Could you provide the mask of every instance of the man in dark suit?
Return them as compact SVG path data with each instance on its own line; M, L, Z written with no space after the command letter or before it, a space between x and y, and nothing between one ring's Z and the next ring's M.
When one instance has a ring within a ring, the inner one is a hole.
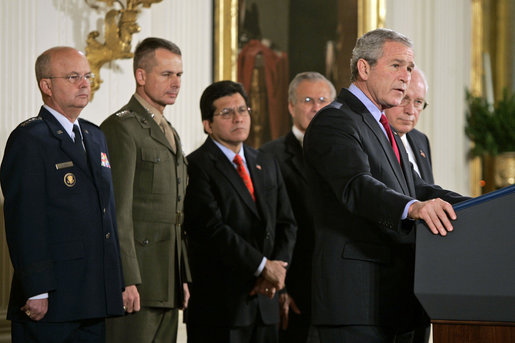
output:
M315 215L315 248L313 256L313 323L317 326L321 342L412 342L414 328L427 326L428 318L413 293L414 266L414 219L423 219L433 233L445 236L452 228L451 220L457 218L451 204L467 199L457 194L423 182L413 170L400 140L394 135L382 111L386 108L399 105L405 94L414 67L412 42L404 36L388 29L376 29L359 38L354 49L351 62L353 84L347 89L342 89L336 100L317 114L306 131L304 148Z
M421 178L428 183L433 184L434 182L432 168L430 146L428 136L415 129L417 123L421 112L426 108L427 104L425 100L428 88L426 79L421 69L415 68L411 75L411 80L405 96L399 106L392 107L385 110L385 114L391 124L398 134L408 154L409 160L413 165L414 169Z
M49 342L103 342L105 333L105 317L123 314L122 294L123 280L120 262L112 183L107 147L104 136L97 126L79 117L81 111L88 103L90 95L90 83L93 79L87 59L81 52L69 47L56 47L46 51L36 60L36 75L44 104L37 116L22 123L12 132L7 143L0 174L5 201L4 207L6 236L14 271L7 317L12 321L12 343Z
M302 148L304 133L315 114L323 107L333 101L336 95L336 91L332 83L319 73L315 72L304 72L296 75L289 85L288 98L288 108L293 120L292 130L285 136L263 145L260 150L272 154L278 161L298 227L297 237L291 264L286 277L286 288L279 296L281 320L280 342L318 342L316 331L311 329L311 269L314 244L314 228L312 208L305 170L305 163Z
M385 114L392 127L395 129L403 144L408 156L409 160L412 164L415 171L426 183L434 184L429 140L427 136L414 128L418 121L420 114L427 106L426 98L428 87L426 79L423 73L420 69L416 68L411 72L411 80L405 95L399 106L392 107L385 110ZM425 343L429 342L430 334L430 323L425 327L417 328L414 333L413 342L421 343Z
M188 156L188 170L190 178L185 201L185 228L191 243L191 267L193 282L191 286L191 299L187 315L188 343L200 342L226 343L255 342L270 343L277 342L278 337L279 308L276 292L284 287L286 268L291 259L296 233L295 222L279 167L272 157L258 152L243 144L250 131L250 110L247 98L241 84L230 81L219 81L207 87L200 100L203 128L210 135L201 147Z
M164 39L151 37L140 42L135 50L133 67L136 84L136 91L129 103L102 123L101 128L105 133L112 159L113 179L119 229L122 263L126 285L123 297L128 314L124 317L108 319L107 324L107 341L115 343L175 342L177 338L178 322L178 309L187 307L189 295L187 282L191 281L185 241L182 229L184 195L187 183L186 159L177 133L162 114L166 106L174 104L179 92L183 72L181 51L175 44Z

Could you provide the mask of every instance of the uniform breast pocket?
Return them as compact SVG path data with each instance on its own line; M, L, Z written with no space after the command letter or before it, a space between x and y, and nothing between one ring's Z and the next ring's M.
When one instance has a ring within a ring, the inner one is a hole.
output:
M65 168L54 169L50 172L52 176L49 180L49 185L48 190L50 194L57 195L69 195L79 193L82 188L83 188L85 180L85 175L80 169L75 166L73 166L72 162L68 162L71 164Z
M165 149L149 148L142 148L142 165L139 171L137 183L148 186L141 191L149 192L157 194L162 193L167 193L171 192L172 184L172 180L175 180L175 164L171 152Z

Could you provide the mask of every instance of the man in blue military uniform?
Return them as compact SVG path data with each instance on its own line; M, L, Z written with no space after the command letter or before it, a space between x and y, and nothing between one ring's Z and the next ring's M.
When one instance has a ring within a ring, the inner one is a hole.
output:
M1 186L5 197L4 211L7 242L14 271L7 317L12 321L12 342L103 342L105 334L105 317L123 314L122 292L124 283L121 270L110 165L104 136L97 126L77 117L90 99L90 83L93 78L87 59L81 52L69 47L56 47L46 51L36 60L36 75L44 104L37 116L22 123L12 132L7 143L0 171Z

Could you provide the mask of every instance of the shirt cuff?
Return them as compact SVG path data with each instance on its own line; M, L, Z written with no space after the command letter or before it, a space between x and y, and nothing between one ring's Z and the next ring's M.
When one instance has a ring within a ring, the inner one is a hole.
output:
M264 269L267 260L264 256L259 266L258 267L258 268L254 274L256 277L260 276L260 275Z
M414 199L416 200L412 200L407 203L402 214L401 220L403 220L407 218L408 216L408 212L409 208L414 202L418 202L418 200Z
M48 297L48 293L44 293L37 295L29 298L29 300L30 300L47 299Z

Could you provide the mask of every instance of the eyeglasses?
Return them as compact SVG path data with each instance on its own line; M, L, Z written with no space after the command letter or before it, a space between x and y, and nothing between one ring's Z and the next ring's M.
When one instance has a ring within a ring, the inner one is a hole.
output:
M428 103L423 99L418 98L413 100L413 101L407 96L405 96L402 100L400 106L407 106L413 102L413 104L414 108L420 111L424 110L428 105Z
M251 107L241 106L240 107L234 108L225 108L223 109L219 112L214 114L214 116L220 116L223 120L227 120L232 119L235 115L237 113L241 116L245 117L250 115L251 111Z
M72 73L72 74L65 76L51 76L45 77L49 79L54 79L61 78L65 79L72 84L75 84L82 81L82 79L84 79L90 84L94 81L95 77L96 76L92 73L88 73L83 75L81 75L77 73Z
M329 103L329 99L325 97L313 98L309 97L305 97L302 102L307 105L313 105L317 103L324 106Z

